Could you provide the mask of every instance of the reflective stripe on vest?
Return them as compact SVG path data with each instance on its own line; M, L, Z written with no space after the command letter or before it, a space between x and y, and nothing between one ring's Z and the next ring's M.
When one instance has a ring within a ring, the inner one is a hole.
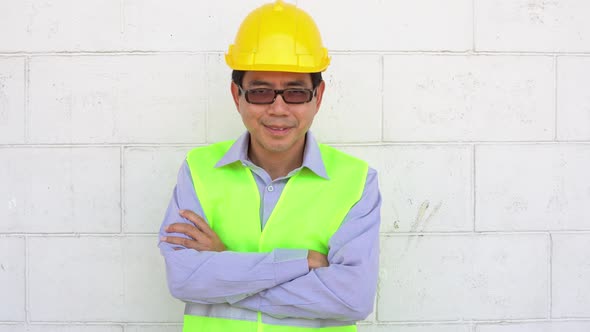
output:
M350 209L361 198L368 168L367 163L325 145L319 145L329 180L317 175L307 168L303 168L289 179L263 230L260 225L260 195L254 178L249 168L237 162L220 167L214 167L234 142L229 141L194 149L186 156L195 188L207 220L212 228L221 238L228 250L240 252L269 252L276 248L297 249L310 249L327 254L329 240L339 227ZM355 323L332 320L279 319L260 313L254 317L246 311L226 305L202 305L188 304L185 316L184 331L242 331L263 332L328 331L341 332L356 331Z

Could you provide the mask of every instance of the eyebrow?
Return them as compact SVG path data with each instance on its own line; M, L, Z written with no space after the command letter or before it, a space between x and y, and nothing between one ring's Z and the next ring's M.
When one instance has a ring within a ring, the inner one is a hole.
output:
M250 81L247 85L248 87L259 86L266 86L271 87L271 84L268 82L260 80L252 80L254 81Z
M249 87L263 86L268 87L272 87L273 85L269 82L261 80L252 80L246 85ZM306 87L306 82L302 80L293 80L295 81L290 81L285 84L286 87Z
M286 84L287 87L305 87L306 85L306 83L302 80L298 80L294 81L291 81Z

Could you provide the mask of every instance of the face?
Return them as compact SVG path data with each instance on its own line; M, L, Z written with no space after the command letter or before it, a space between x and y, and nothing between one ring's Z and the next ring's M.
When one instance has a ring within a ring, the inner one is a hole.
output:
M264 105L251 104L246 101L244 93L239 94L239 89L236 84L232 83L231 90L237 109L241 116L244 124L250 134L250 153L259 158L278 156L289 158L295 158L302 155L305 142L305 135L309 129L319 109L322 99L325 85L323 81L317 88L317 93L310 102L301 104L286 104L281 95L277 95L275 100L272 104ZM272 72L261 72L251 71L245 73L242 84L244 90L256 88L268 88L279 90L290 88L299 88L312 89L310 74L302 73Z

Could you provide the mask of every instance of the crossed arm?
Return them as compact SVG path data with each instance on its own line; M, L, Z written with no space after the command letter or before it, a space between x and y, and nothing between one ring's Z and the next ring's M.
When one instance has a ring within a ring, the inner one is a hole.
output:
M201 303L229 303L237 307L263 312L278 317L323 318L350 320L364 319L372 310L378 271L378 238L380 199L375 171L370 172L361 201L351 210L340 228L329 242L330 250L327 256L304 248L297 250L278 248L269 253L242 253L227 251L221 240L199 215L204 215L193 189L189 174L181 169L179 180L162 226L160 247L166 261L169 287L173 296L185 301Z
M226 247L219 237L202 218L192 211L188 210L179 210L179 215L193 224L181 223L174 223L164 228L165 232L170 233L180 233L189 237L169 236L165 236L160 239L170 244L179 245L173 250L192 249L197 251L222 252L226 251ZM321 267L329 267L327 256L313 250L308 250L307 257L308 266L310 270Z

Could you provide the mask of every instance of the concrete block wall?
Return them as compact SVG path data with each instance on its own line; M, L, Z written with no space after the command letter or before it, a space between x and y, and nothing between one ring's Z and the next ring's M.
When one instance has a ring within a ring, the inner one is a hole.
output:
M366 159L379 171L383 198L380 281L375 313L360 325L361 332L590 332L590 123L590 3L585 0L420 0L412 1L292 0L314 15L332 55L332 65L325 74L328 88L323 106L312 129L320 139ZM242 18L263 0L192 1L114 0L5 0L0 2L0 332L47 331L113 332L180 331L182 305L168 295L156 234L185 152L194 146L236 137L243 129L229 96L229 72L222 57Z

